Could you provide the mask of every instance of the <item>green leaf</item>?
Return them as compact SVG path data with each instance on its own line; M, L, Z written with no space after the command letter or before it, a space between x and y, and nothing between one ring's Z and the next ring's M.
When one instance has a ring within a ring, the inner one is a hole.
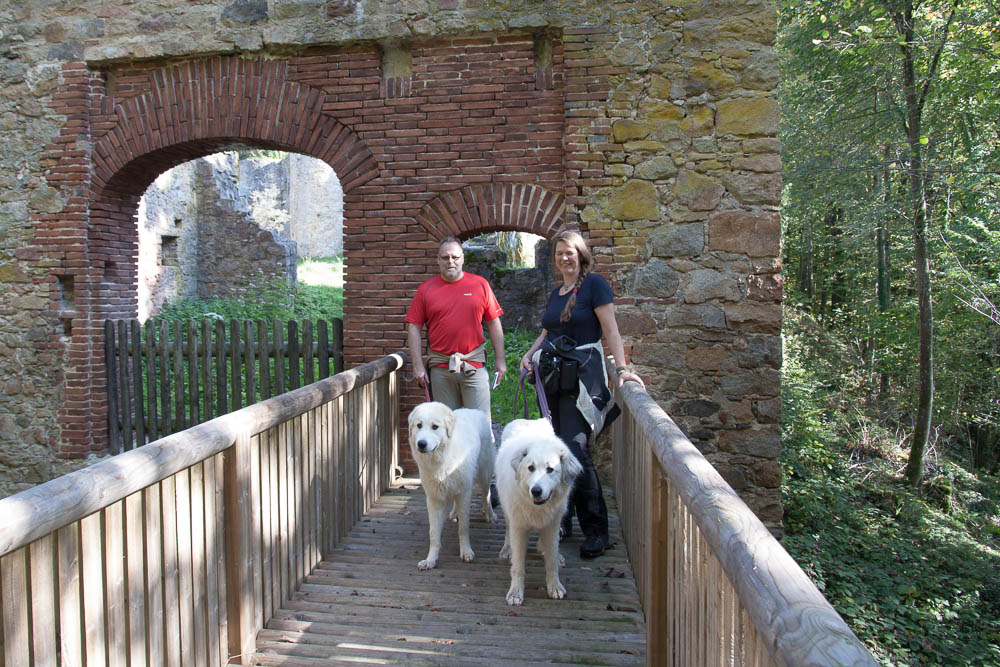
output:
M929 138L926 136L921 136L919 141L921 145L925 145L929 143Z

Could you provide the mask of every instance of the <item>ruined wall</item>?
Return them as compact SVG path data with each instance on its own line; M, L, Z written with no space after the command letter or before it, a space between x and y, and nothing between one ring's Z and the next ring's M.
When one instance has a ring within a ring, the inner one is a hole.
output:
M236 209L231 200L221 198L210 163L199 161L195 167L196 191L198 196L196 225L197 279L196 295L201 298L235 298L256 293L264 286L284 286L290 289L296 282L296 251L294 242L280 239L274 232L262 228L244 213Z
M103 381L98 354L102 317L134 310L136 249L133 218L139 194L158 173L182 161L222 149L233 141L313 155L333 166L344 187L347 364L404 346L404 308L418 282L433 272L435 239L449 232L465 238L497 228L551 235L561 225L579 226L590 237L600 268L615 288L620 325L632 359L653 394L770 526L780 521L779 480L780 257L777 68L772 48L776 11L767 0L494 1L450 0L386 3L374 0L82 1L69 5L26 3L0 8L0 133L5 149L0 161L0 437L7 452L33 444L67 456L81 456L102 445ZM408 401L417 400L419 389L406 386Z

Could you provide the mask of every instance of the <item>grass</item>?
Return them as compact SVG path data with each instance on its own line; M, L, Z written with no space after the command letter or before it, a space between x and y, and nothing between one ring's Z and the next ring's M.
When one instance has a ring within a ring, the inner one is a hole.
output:
M883 665L1000 665L1000 514L1000 478L967 470L960 456L952 456L941 442L928 458L924 485L917 490L905 484L900 475L907 453L905 436L881 425L878 413L869 413L853 391L849 370L843 371L835 383L829 380L842 358L833 347L821 347L799 335L786 333L783 375L783 500L786 512L784 545Z

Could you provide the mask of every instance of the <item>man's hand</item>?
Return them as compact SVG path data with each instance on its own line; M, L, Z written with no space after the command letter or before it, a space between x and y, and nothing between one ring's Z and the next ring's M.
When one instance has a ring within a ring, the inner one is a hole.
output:
M495 371L494 380L492 384L492 389L496 389L499 385L504 377L506 373L506 363L502 360L498 359L495 365Z
M414 365L413 375L415 380L422 386L426 387L428 381L426 371L422 362L418 365Z

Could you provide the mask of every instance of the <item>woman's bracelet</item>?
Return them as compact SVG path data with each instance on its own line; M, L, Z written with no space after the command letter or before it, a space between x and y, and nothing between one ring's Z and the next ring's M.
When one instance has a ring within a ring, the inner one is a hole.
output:
M616 367L616 374L621 374L627 370L627 366L618 366L620 367Z

